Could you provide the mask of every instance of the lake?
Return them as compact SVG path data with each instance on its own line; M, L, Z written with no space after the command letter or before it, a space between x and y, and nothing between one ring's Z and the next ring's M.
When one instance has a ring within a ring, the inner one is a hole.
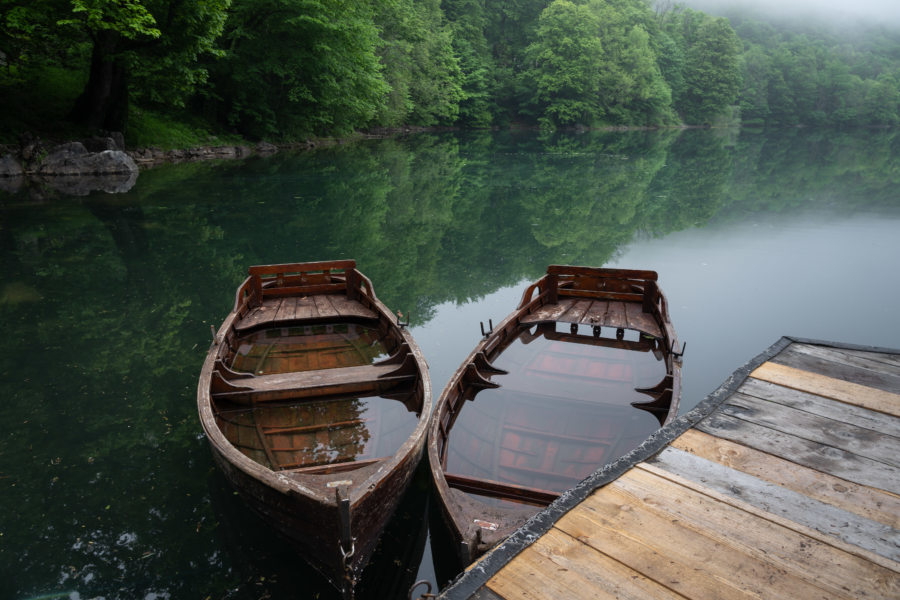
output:
M355 258L385 304L410 316L411 329L429 362L435 397L480 337L479 322L498 322L515 306L525 285L556 263L657 270L680 341L686 342L681 411L690 410L738 367L784 335L898 348L900 280L900 130L846 132L793 129L777 132L706 130L538 135L527 131L424 134L230 162L168 165L143 172L128 193L66 196L46 187L0 193L0 393L3 424L0 453L0 598L242 599L339 597L282 542L251 515L215 469L196 414L196 381L211 335L231 307L235 290L251 264ZM420 470L362 584L361 597L404 598L415 578L445 581L441 559L434 560L428 526L429 480Z

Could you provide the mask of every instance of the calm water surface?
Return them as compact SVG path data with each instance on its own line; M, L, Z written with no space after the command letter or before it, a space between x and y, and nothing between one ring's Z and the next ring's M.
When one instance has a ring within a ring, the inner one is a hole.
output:
M690 409L734 370L784 334L896 348L900 322L896 260L900 253L900 132L871 130L859 134L800 130L775 134L693 131L538 136L530 134L425 135L231 163L169 166L143 172L131 192L71 197L40 187L0 193L0 403L0 598L232 598L236 599L336 597L293 553L247 511L214 468L195 413L196 381L211 333L231 307L234 291L251 264L355 257L387 306L411 315L411 329L429 361L435 396L480 337L479 321L500 321L516 304L524 287L552 262L657 269L680 340L687 342L682 410ZM414 578L436 579L428 533L428 478L422 471L406 497L363 584L363 597L402 598Z

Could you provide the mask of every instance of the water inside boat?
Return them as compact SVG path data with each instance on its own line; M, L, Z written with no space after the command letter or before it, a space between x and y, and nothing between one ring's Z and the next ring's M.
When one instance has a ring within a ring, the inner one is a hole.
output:
M560 331L534 328L525 330L494 360L493 365L509 374L492 375L490 379L501 387L475 390L466 395L474 400L465 402L452 427L447 454L446 472L464 477L535 489L553 494L566 490L603 465L613 461L636 447L660 426L658 418L649 412L631 406L632 402L645 402L650 398L636 389L652 387L665 377L666 369L661 352L653 352L654 344L633 331L614 340L579 334L568 324L559 324ZM491 499L492 505L509 501Z
M378 329L351 322L344 322L291 327L277 327L254 332L237 339L237 350L231 365L232 370L260 375L367 365L387 357L388 353Z
M329 466L340 465L351 468L394 454L415 429L419 417L398 399L374 397L317 399L286 404L249 407L245 405L217 405L217 424L228 440L243 453L255 461L275 471L294 470L327 472Z

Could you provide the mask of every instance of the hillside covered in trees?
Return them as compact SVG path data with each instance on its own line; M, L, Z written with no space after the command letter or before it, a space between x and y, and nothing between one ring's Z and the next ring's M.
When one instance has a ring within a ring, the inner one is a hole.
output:
M850 35L826 26L788 26L745 15L717 17L663 0L386 0L378 2L331 0L0 0L0 133L5 138L54 119L88 130L125 131L127 136L147 125L148 119L181 120L247 137L288 140L317 135L342 135L354 130L411 126L505 127L513 124L545 127L662 126L747 122L769 125L883 126L900 124L900 31L878 26Z

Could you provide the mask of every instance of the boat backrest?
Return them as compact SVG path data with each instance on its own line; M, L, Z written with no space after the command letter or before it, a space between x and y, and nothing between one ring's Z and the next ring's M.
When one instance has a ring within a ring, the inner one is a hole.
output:
M263 299L273 297L335 293L345 293L353 300L362 295L374 300L375 295L370 281L355 268L356 264L354 260L338 260L317 262L280 264L253 266L249 268L249 276L239 288L235 302L235 312L246 310L262 303Z

